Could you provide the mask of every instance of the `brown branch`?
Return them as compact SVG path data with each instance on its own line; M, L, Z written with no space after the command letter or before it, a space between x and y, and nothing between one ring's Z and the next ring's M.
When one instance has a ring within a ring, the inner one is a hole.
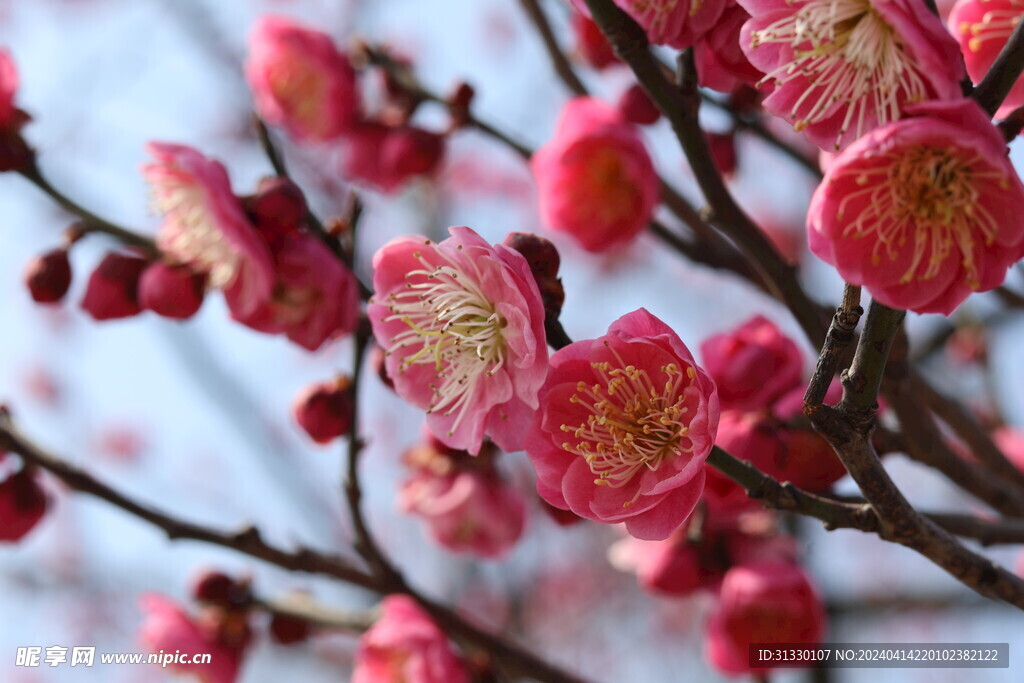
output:
M524 10L537 30L554 69L561 80L575 95L587 95L588 91L573 69L568 59L558 44L557 39L538 0L519 0Z
M984 78L974 89L972 95L990 116L994 116L1002 103L1024 70L1024 22L1020 22L1014 30Z
M804 405L813 408L822 404L838 368L841 358L855 337L854 332L863 313L863 309L860 305L861 287L845 284L841 303L837 309L825 338L815 369L804 397Z

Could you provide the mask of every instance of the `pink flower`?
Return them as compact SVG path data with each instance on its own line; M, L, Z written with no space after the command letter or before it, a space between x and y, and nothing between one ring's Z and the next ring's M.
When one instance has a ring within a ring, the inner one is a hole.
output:
M550 373L540 393L540 408L526 437L526 450L538 474L538 493L549 503L588 519L609 523L624 522L630 535L646 540L664 539L680 526L700 499L704 484L704 462L713 445L720 413L714 381L695 362L687 347L669 327L642 308L617 320L601 338L573 343L552 355Z
M48 507L47 496L40 483L38 469L23 467L19 471L10 475L0 483L0 542L17 542L26 536L42 519ZM0 462L5 454L0 451Z
M140 277L148 265L147 259L136 255L110 252L103 259L90 276L81 306L94 320L101 321L131 317L139 314L142 310L138 300L138 289Z
M764 408L795 386L800 385L803 371L803 359L798 346L771 321L758 314L732 331L711 336L701 344L701 354L706 370L714 379L718 388L719 399L723 408L750 409Z
M240 201L232 192L229 179L223 166L188 147L161 143L150 143L146 148L157 160L143 167L143 173L152 190L155 207L165 216L156 242L160 249L173 259L190 266L198 273L207 273L211 287L223 289L234 297L233 311L240 316L250 315L270 297L274 281L273 263L268 249L245 215Z
M694 44L694 56L700 85L721 92L730 93L742 85L755 85L764 74L752 65L740 46L740 35L742 27L750 17L746 10L733 0L724 3L725 9L719 20Z
M257 111L267 122L283 127L296 139L316 142L336 139L352 126L359 112L359 94L355 73L347 57L339 52L328 35L302 26L282 17L264 16L258 21L249 39L249 56L245 66L245 74L254 96Z
M275 282L272 295L247 314L244 307L250 302L237 288L226 292L228 304L235 320L253 329L270 334L285 334L290 340L311 351L316 350L327 341L348 335L356 328L359 312L358 285L352 272L316 237L308 233L297 233L291 237L278 240L273 247L275 266Z
M498 558L506 554L520 538L524 530L526 513L523 498L516 489L505 481L489 461L492 456L476 458L464 452L453 452L428 442L412 449L405 455L405 462L413 471L403 484L399 496L399 504L403 511L419 516L427 523L430 534L439 544L455 552L468 552L484 558Z
M160 261L149 266L141 275L138 286L138 298L141 306L164 317L181 320L189 318L197 313L203 302L205 291L205 276L194 273L188 266L172 266Z
M5 49L0 49L0 128L19 128L23 120L15 104L15 97L20 84L19 76L16 65L9 51Z
M975 83L980 82L988 72L999 53L1024 14L1024 4L1019 0L959 0L953 6L948 19L949 30L959 42L968 74ZM1004 116L1024 103L1024 80L1018 79L997 112L997 116Z
M644 28L651 43L683 49L691 46L718 21L726 4L725 0L614 0L614 2Z
M797 130L805 130L808 138L823 149L841 149L870 130L899 119L903 105L933 99L953 99L961 97L962 64L957 46L942 24L923 2L910 0L738 0L753 18L744 25L740 43L751 63L767 75L762 81L773 85L774 91L762 102L766 110L791 122Z
M469 683L470 679L465 666L454 652L445 635L422 609L406 595L390 595L381 601L381 616L375 624L360 637L351 683Z
M847 282L868 287L876 299L886 305L919 313L936 312L948 315L973 292L991 290L1003 282L1008 268L1021 257L1024 246L1024 187L1007 158L1005 141L973 99L953 102L936 102L906 107L907 118L870 133L839 155L813 196L807 218L810 251L835 267Z
M398 394L413 405L428 411L427 426L448 446L478 453L485 433L506 451L520 450L524 428L537 405L537 393L547 372L547 351L544 327L544 308L538 288L524 256L504 245L490 245L468 227L453 227L448 229L451 237L438 244L413 236L394 239L379 250L373 258L375 294L367 310L377 342L386 352L385 366Z
M553 230L568 233L589 251L603 251L630 241L649 223L659 198L659 180L641 137L633 126L625 122L614 108L593 98L578 97L569 101L560 115L553 138L532 156L531 167L539 191L539 207L542 218Z
M193 619L171 599L157 593L146 593L140 597L139 606L145 616L137 634L143 647L150 652L174 656L177 651L188 656L208 652L211 656L211 663L170 663L168 668L197 676L204 683L232 683L237 679L245 647L228 645L219 641L209 624L201 623Z
M609 560L614 567L622 571L634 571L640 584L648 592L679 596L686 596L705 586L707 582L716 572L701 554L699 545L688 542L684 528L675 532L668 539L657 541L646 541L630 537L618 541L609 548Z
M727 572L722 583L719 602L709 621L705 650L710 663L723 673L742 674L753 671L749 664L748 646L752 643L795 643L813 645L821 642L825 625L825 611L820 597L809 579L799 566L783 562L765 562L746 566L735 566Z
M385 193L395 192L408 181L417 176L432 176L443 161L445 150L445 136L407 125L393 126L375 121L364 121L355 126L346 137L347 146L343 157L342 170L345 176L365 183Z

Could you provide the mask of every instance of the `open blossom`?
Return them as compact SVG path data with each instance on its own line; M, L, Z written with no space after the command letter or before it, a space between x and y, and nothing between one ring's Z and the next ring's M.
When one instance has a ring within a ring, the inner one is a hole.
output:
M399 504L404 511L418 516L424 520L432 537L443 546L455 552L468 552L481 557L497 558L506 554L520 538L525 526L526 508L521 494L500 475L486 457L475 458L464 452L454 452L429 441L408 450L404 459L413 472L403 483L399 496Z
M625 121L615 107L590 97L577 97L567 102L558 120L553 138L532 156L531 167L538 188L540 213L546 224L554 230L567 233L589 251L603 251L630 241L649 223L658 201L659 180L644 144L635 127Z
M248 300L243 292L233 289L225 293L233 318L244 325L268 334L285 334L290 340L311 351L316 350L327 341L350 334L356 327L359 311L358 286L354 275L317 237L308 233L298 233L275 241L273 251L275 281L272 293L252 310L247 311Z
M549 374L540 395L540 408L526 438L526 451L538 474L538 492L547 502L585 518L608 523L624 522L630 535L647 540L664 539L681 526L700 498L704 484L704 463L713 445L720 414L714 381L697 365L688 349L669 327L642 308L617 320L603 337L573 343L553 354Z
M723 408L752 409L766 408L770 403L801 383L803 368L803 358L797 345L770 320L760 315L756 315L735 329L711 336L702 343L700 350L705 369L714 379L718 388L719 399Z
M725 673L738 674L751 672L748 649L751 643L787 643L813 645L820 643L824 633L825 623L824 605L811 581L800 567L790 562L766 561L729 569L722 582L719 601L709 621L705 645L707 656L713 666Z
M171 599L157 593L146 593L139 598L139 606L144 615L144 620L139 629L138 636L141 643L149 652L180 653L207 653L211 655L210 663L182 663L170 664L169 668L194 675L203 683L232 683L238 678L246 643L230 643L219 637L215 624L204 622L192 617Z
M725 0L614 0L614 2L635 20L646 32L651 43L682 49L689 47L717 22L727 4Z
M391 595L381 600L381 615L375 624L360 637L351 683L469 683L470 678L463 663L454 652L445 635L424 611L410 597L403 595Z
M874 131L838 155L813 197L807 218L810 251L835 267L847 282L868 287L876 299L887 306L923 313L936 312L947 315L973 292L991 290L1003 282L1007 270L1024 252L1024 187L1007 158L1005 142L977 103L966 100L926 103L906 108L907 118Z
M805 130L808 138L823 149L841 149L870 130L899 119L903 105L927 100L959 98L963 69L956 43L923 1L908 0L738 0L753 17L742 29L741 44L751 63L766 74L763 82L773 85L773 92L762 102L766 110L791 122L797 130Z
M980 82L988 72L1013 31L1024 15L1024 0L959 0L953 6L948 19L949 30L959 42L968 74L975 83ZM1024 103L1024 80L1019 78L1004 100L997 114L1003 116Z
M157 160L143 167L144 176L151 187L155 207L164 217L156 243L166 255L191 267L196 273L207 274L209 285L234 295L236 315L250 315L270 297L274 282L274 268L269 250L247 218L240 201L232 192L227 172L219 162L207 158L195 150L184 146L151 142L146 148Z
M377 341L386 353L385 368L399 395L417 407L427 410L427 425L448 446L478 453L485 433L504 451L520 450L524 428L537 404L537 393L548 369L543 302L525 257L505 245L490 245L468 227L451 227L449 238L437 244L419 237L401 237L386 244L373 256L375 294L367 310Z
M351 127L359 112L359 95L355 72L347 57L339 52L328 35L302 26L282 17L264 16L255 26L249 40L249 55L245 67L245 74L254 96L257 111L268 122L286 128L291 135L300 140L323 141L335 139Z

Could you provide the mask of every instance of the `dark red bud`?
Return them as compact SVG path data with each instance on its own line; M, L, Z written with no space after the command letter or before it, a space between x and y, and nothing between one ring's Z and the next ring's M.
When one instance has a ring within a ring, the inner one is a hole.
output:
M618 110L627 121L640 125L650 125L655 123L659 120L661 113L645 91L640 85L634 84L622 94L617 104Z
M283 644L288 645L298 643L306 640L309 636L311 631L309 622L305 620L280 614L274 614L270 623L270 632L274 639Z
M143 257L115 252L107 254L90 276L85 294L81 306L93 318L99 321L135 316L142 311L138 301L138 284L142 273L148 265L148 261Z
M351 428L353 401L350 383L347 378L342 377L335 381L307 386L296 398L293 407L294 416L297 422L315 442L323 444L328 443L334 439L348 434Z
M139 301L141 306L162 316L173 319L187 319L194 315L202 305L205 293L205 276L194 273L188 266L172 266L165 263L158 262L149 266L143 273L139 282Z
M251 587L248 581L240 581L221 572L208 571L198 577L192 589L192 595L197 600L228 608L235 608L249 605L252 599Z
M304 222L307 212L306 200L300 188L288 178L280 177L270 177L260 180L256 194L244 199L245 207L253 223L269 241L273 242L276 238L290 235L298 231Z
M25 282L34 301L47 304L59 302L66 295L72 280L72 273L66 249L60 248L46 253L34 259L28 263L25 273Z
M546 317L550 320L557 320L564 302L565 293L560 280L557 276L560 264L560 257L554 245L547 239L531 233L510 233L503 243L524 256L537 283L545 307Z

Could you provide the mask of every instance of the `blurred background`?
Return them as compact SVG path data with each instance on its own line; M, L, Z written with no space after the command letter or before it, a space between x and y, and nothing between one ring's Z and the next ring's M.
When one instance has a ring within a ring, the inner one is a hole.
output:
M199 315L184 324L143 316L97 325L77 308L85 278L110 242L91 236L73 251L76 282L64 306L55 309L32 304L21 281L25 262L56 245L71 219L20 176L0 175L0 395L28 435L125 492L190 521L231 530L251 521L274 543L345 552L351 536L340 488L345 448L312 446L291 420L291 399L304 386L348 368L351 354L346 341L313 352L230 323L222 298L210 296ZM501 0L22 0L0 0L0 44L10 49L22 75L18 103L34 117L26 133L52 183L97 214L147 234L157 227L139 170L148 140L185 143L225 162L237 194L249 193L270 168L254 135L250 96L242 75L246 36L258 15L275 12L328 31L342 46L359 35L409 57L426 86L445 95L463 80L476 88L475 112L532 148L546 141L568 93L551 70L538 38L518 3ZM665 599L644 594L633 576L611 568L605 554L618 531L590 524L559 528L531 501L528 533L506 560L482 561L451 555L432 543L417 520L399 514L394 498L403 474L400 455L420 434L421 417L369 375L364 390L361 428L368 441L363 467L370 527L413 584L501 630L513 632L553 661L596 681L718 681L700 653L707 598ZM204 568L251 575L258 594L274 598L302 588L329 606L370 607L374 595L276 569L223 550L167 538L103 502L69 493L48 477L53 508L40 527L19 544L0 547L0 681L176 681L173 675L148 666L15 668L17 646L96 645L101 652L137 651L138 594L156 590L187 602L188 583ZM821 681L1020 681L1024 620L1013 610L982 600L912 552L853 531L824 532L817 522L798 522L803 558L830 604L829 642L1011 642L1011 670L834 670L816 676ZM567 299L562 321L572 338L598 337L616 317L642 306L667 321L694 350L703 339L763 312L804 345L809 372L814 353L786 311L739 280L684 261L647 235L628 248L597 257L558 237ZM454 135L441 173L389 197L365 190L358 268L366 276L373 251L393 237L417 231L441 239L448 225L469 225L493 242L513 231L541 232L530 174L518 156L476 132ZM752 138L739 137L739 169L731 183L745 207L766 227L794 245L812 292L824 303L837 301L842 283L803 247L803 217L815 180ZM1024 426L1021 320L1004 316L989 334L992 373L961 369L940 349L926 361L940 387L986 406L992 390L1008 422ZM346 681L356 637L337 633L288 649L260 636L241 673L243 681ZM331 153L284 145L287 160L320 216L342 213L349 194ZM971 505L936 475L896 455L887 461L895 479L921 507L949 509ZM697 196L677 146L663 122L647 131L660 171L696 203ZM614 99L631 83L624 67L602 75L580 70L595 93ZM504 462L524 491L534 490L529 464L519 453ZM565 45L569 44L567 4L542 2ZM957 313L960 320L982 319L997 308L984 297L975 297ZM945 324L911 315L911 339L928 338ZM427 107L416 120L440 130L446 116ZM1012 565L1018 550L1001 548L991 555ZM784 673L772 681L810 681L808 673ZM724 125L708 111L707 128Z

